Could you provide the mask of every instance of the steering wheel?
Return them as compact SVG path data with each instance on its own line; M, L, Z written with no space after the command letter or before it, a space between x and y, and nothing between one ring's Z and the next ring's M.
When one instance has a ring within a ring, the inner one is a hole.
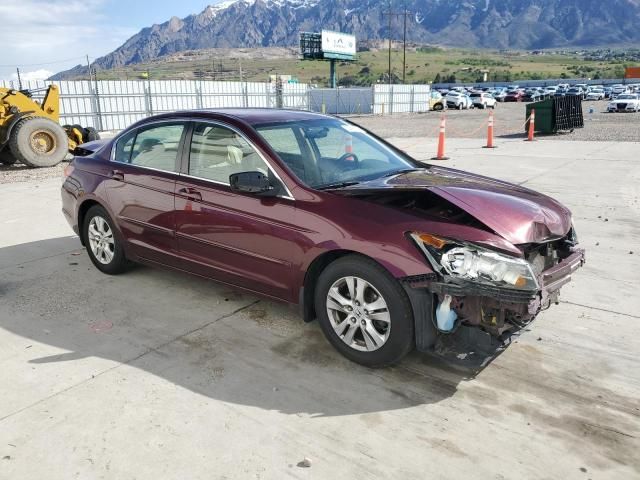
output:
M338 164L339 163L347 163L347 160L348 159L352 158L353 160L352 161L355 169L358 165L359 161L358 156L354 153L346 153L337 159ZM348 162L349 163L351 163L351 161Z

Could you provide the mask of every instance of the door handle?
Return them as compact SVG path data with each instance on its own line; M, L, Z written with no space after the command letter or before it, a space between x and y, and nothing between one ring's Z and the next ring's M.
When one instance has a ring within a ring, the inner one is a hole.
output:
M189 187L184 187L180 189L179 188L178 193L187 197L193 200L202 200L202 196L200 192L196 189Z
M123 172L119 170L113 170L111 173L111 178L118 181L124 181L124 172Z

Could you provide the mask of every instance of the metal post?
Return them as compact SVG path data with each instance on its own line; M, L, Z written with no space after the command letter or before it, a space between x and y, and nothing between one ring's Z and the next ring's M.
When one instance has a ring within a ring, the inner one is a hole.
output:
M410 92L410 112L413 113L414 111L415 91L414 93L415 86L412 85Z
M203 107L202 83L202 78L200 78L197 86L196 87L196 106L198 109L202 109Z
M241 85L243 96L243 107L246 108L248 107L248 90L246 82Z
M405 83L406 65L406 45L407 23L407 16L406 3L405 1L403 15L404 19L403 44L403 67L402 80L403 84Z
M394 90L392 85L390 85L390 97L389 114L393 114L394 112Z
M389 39L388 62L388 84L391 84L391 54L392 42L391 37L392 21L391 0L389 0L389 24L388 29Z
M336 60L334 59L330 59L330 88L337 88L336 73Z
M22 90L22 83L21 79L20 70L19 68L16 68L17 74L18 84L19 90Z
M151 94L150 72L147 68L147 88L146 90L148 102L148 114L153 116L152 92Z
M103 131L104 129L101 112L100 100L99 91L99 86L97 78L97 73L94 66L93 72L94 76L94 86L95 109L97 118L97 122L96 126L99 131ZM91 74L91 68L90 71Z

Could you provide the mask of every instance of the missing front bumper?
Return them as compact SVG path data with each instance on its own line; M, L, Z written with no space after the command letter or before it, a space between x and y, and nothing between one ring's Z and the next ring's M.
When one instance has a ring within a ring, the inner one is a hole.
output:
M416 325L416 343L418 350L431 352L447 358L468 362L471 358L473 366L480 366L485 364L506 348L512 335L518 332L532 321L540 312L559 300L560 289L571 281L572 274L585 263L585 253L583 249L574 248L566 258L541 273L538 278L540 289L536 291L525 291L465 281L445 282L433 275L405 278L405 285L413 306ZM437 330L433 311L438 300L446 295L450 295L453 299L451 306L458 316L458 320L453 330L449 332L441 332Z

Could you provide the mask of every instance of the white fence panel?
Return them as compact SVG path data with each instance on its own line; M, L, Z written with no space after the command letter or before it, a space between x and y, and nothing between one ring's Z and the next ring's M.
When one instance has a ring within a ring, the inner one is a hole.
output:
M430 85L399 85L377 84L373 86L374 92L374 114L388 114L412 112L423 112L428 110L429 106L429 97L431 90Z
M149 112L147 103L148 97L145 88L147 82L134 80L134 81L97 81L99 114L95 113L97 120L94 126L100 130L117 130L122 129L148 116Z
M228 82L200 80L156 80L86 81L22 81L22 89L34 90L33 99L42 101L47 86L54 82L60 89L61 103L60 124L77 124L94 127L99 130L117 130L122 129L150 115L179 110L217 108L283 108L307 110L317 110L317 97L306 84L291 84L285 83L280 86L272 83L250 82ZM336 98L335 113L370 113L369 105L373 104L373 113L386 114L405 112L420 112L428 110L430 85L378 85L373 85L373 95L359 99L349 99L347 93L352 94L347 90L326 89L326 94ZM0 80L0 87L19 89L18 82L13 80ZM349 105L354 101L358 104L356 110Z
M286 83L282 85L282 108L305 110L309 110L308 86L305 84L290 84Z

